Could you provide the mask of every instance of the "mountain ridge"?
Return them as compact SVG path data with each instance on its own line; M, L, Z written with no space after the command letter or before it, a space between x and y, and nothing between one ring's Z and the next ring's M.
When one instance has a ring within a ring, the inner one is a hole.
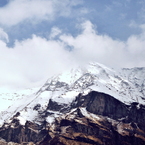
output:
M58 127L61 131L60 135L64 133L69 135L69 140L65 139L65 141L74 140L70 136L68 132L61 129L65 124L61 123L65 120L66 124L66 127L70 126L76 135L78 128L75 131L73 124L79 124L79 126L84 123L81 120L83 117L85 122L87 122L86 127L94 120L94 115L98 115L95 118L99 117L103 118L102 124L109 124L109 126L114 128L115 126L118 128L115 122L122 123L121 127L124 132L128 134L130 129L130 132L134 133L134 138L137 142L138 139L141 144L145 142L139 139L140 138L145 140L144 136L145 134L141 132L144 132L145 128L141 119L140 113L143 114L145 113L144 109L145 101L145 68L141 68L123 69L118 72L103 65L98 63L91 63L85 68L81 68L73 69L57 76L51 78L47 80L45 84L34 94L22 97L6 110L0 113L0 120L1 126L0 135L7 141L13 141L18 143L31 141L37 144L41 144L40 141L36 140L32 137L31 139L26 135L23 134L27 139L17 140L19 141L14 140L10 137L3 136L4 129L6 134L11 130L15 130L11 128L20 127L25 128L25 131L27 131L29 127L29 132L36 130L36 136L43 136L40 132L44 129L47 132L49 129L49 134L45 133L44 137L48 136L47 137L47 144L53 144L49 142L55 142L55 136L56 138L56 143L60 139L58 133L54 130ZM84 139L85 134L79 130L79 131L83 136L84 141L79 141L82 139L73 138L81 144L81 142L86 143L92 143L102 144L98 137L91 140L91 137L87 131L87 139ZM118 137L125 139L124 134L117 129L109 129L113 131L113 136L115 135L114 130ZM139 131L130 125L131 121L134 126L139 126L140 130ZM125 130L123 126L128 126L128 130ZM32 129L32 126L38 126L38 128ZM132 141L129 134L128 136L131 143ZM133 113L139 113L135 117ZM100 124L98 130L102 130ZM136 138L135 134L140 134ZM54 129L51 129L51 126L54 126ZM40 137L42 142L44 138ZM75 114L71 115L74 110ZM104 137L99 135L101 139ZM110 144L114 144L111 140ZM140 119L134 119L134 117L138 118ZM75 123L74 120L78 120ZM67 121L69 123L67 126ZM20 135L22 133L20 130ZM59 137L57 139L56 135ZM70 117L73 116L73 119ZM87 121L86 119L90 119ZM58 121L59 123L55 123ZM105 139L105 143L107 144ZM9 127L10 129L6 128Z

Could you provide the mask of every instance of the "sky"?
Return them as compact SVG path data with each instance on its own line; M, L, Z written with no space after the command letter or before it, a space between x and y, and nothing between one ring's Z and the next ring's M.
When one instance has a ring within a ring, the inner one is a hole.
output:
M135 67L145 67L145 0L1 0L0 3L0 89L29 88L43 85L48 78L59 73L60 73L69 68L78 65L84 65L91 61L95 61L112 68L121 68L126 67L130 68Z

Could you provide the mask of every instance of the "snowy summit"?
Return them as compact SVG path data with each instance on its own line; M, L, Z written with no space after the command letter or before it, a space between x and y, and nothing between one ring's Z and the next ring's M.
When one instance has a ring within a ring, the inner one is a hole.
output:
M118 72L103 65L98 63L90 63L87 67L72 69L63 73L59 75L48 79L46 82L39 90L32 94L28 93L28 91L24 91L28 94L13 94L5 95L1 94L2 98L1 99L2 104L10 104L10 106L6 106L5 108L1 110L0 117L0 122L2 126L5 121L8 121L17 112L21 112L20 119L23 125L27 120L32 121L36 121L38 116L39 116L39 112L43 112L46 108L48 104L50 99L53 101L65 106L69 106L75 99L80 93L84 95L92 91L102 92L108 94L112 96L118 100L126 104L130 104L133 102L137 102L140 104L145 104L145 68L141 68L123 69ZM32 109L38 105L38 111ZM48 121L52 121L49 117ZM41 104L40 106L37 104ZM60 113L56 113L57 115Z

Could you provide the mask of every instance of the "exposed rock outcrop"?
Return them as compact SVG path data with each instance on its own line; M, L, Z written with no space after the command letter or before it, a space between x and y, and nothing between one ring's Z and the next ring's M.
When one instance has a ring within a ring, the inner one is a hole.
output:
M4 139L8 142L22 143L25 142L25 143L32 142L34 143L39 142L44 139L46 135L48 137L47 131L48 132L45 128L44 130L42 125L40 125L27 121L25 124L25 126L21 125L17 119L13 119L11 123L9 124L4 124L2 128L0 130L0 137Z
M109 95L99 92L93 91L85 95L79 94L73 102L69 106L65 106L58 104L50 99L48 106L44 112L41 112L40 117L43 117L44 121L39 124L33 122L27 121L25 125L21 125L18 119L20 113L17 113L12 119L11 123L5 123L0 129L0 137L6 140L5 144L11 142L19 144L23 144L49 145L144 145L145 143L145 106L134 103L130 105L126 105L113 97ZM50 124L46 121L46 117L53 116L53 113L47 113L51 110L58 111L63 114L57 117L55 117L55 121ZM32 109L38 110L41 105L38 105Z

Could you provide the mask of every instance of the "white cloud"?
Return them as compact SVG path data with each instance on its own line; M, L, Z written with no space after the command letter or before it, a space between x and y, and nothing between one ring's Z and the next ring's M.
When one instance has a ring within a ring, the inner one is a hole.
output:
M145 33L143 30L143 33L139 35L134 35L129 37L126 43L127 50L130 56L130 60L132 64L130 65L134 66L132 65L141 66L145 66L145 46L144 48L145 44Z
M50 21L54 19L55 17L60 16L68 16L72 13L71 12L72 7L78 5L82 3L82 0L77 0L79 1L73 0L62 0L64 1L57 0L53 1L49 0L11 0L13 1L9 1L9 2L5 7L1 7L0 10L0 24L6 25L9 26L15 25L26 20L30 21L33 23L35 23L44 20L48 20Z
M9 42L9 38L7 33L1 28L0 29L0 40L3 40L5 42Z
M86 8L82 8L81 10L80 8L80 13L83 14L88 14L89 12L90 11Z
M63 41L68 45L74 48L73 52L71 53L74 53L74 57L79 61L86 62L94 60L112 67L128 67L141 66L145 66L145 47L144 49L145 43L145 36L143 32L141 35L130 36L126 42L118 40L115 40L110 37L106 35L101 35L96 32L93 25L90 21L87 21L81 25L83 32L77 36L75 37L74 37L70 35L63 35L59 38Z
M46 19L47 17L48 16L50 20L53 13L54 12L52 4L50 1L42 0L12 0L14 1L10 1L9 4L4 7L0 8L0 23L6 25L15 25L23 21L23 20L30 19L38 20L41 19Z
M42 85L49 77L77 64L84 64L90 61L96 61L104 64L111 67L126 67L145 66L145 53L144 49L145 43L145 33L138 35L130 36L127 41L124 42L119 40L115 40L110 37L106 35L101 35L96 31L94 25L89 21L87 21L80 25L81 29L82 27L82 32L76 36L72 36L71 34L65 34L62 32L58 39L54 40L52 36L49 40L33 35L31 39L27 39L23 41L16 41L14 48L7 48L5 41L0 41L0 69L1 67L0 76L0 87L8 86L12 87L32 87L36 85ZM53 26L52 32L56 30L57 33L54 35L59 34L57 31L59 29ZM74 48L70 51L67 51L69 47Z
M52 39L54 38L60 34L61 34L62 31L57 27L53 27L51 30L51 32L49 38Z
M133 28L137 28L138 26L138 24L133 20L131 20L129 24L129 27Z
M63 70L67 65L67 63L69 59L69 55L67 51L64 48L63 44L60 42L54 41L52 40L48 41L45 39L38 37L34 35L32 39L28 39L24 41L20 42L16 42L14 48L7 48L4 42L1 41L0 46L0 60L1 58L0 65L1 70L0 73L0 81L1 79L0 85L3 86L9 84L19 87L25 87L39 83L46 81L46 79L54 74L56 74Z

